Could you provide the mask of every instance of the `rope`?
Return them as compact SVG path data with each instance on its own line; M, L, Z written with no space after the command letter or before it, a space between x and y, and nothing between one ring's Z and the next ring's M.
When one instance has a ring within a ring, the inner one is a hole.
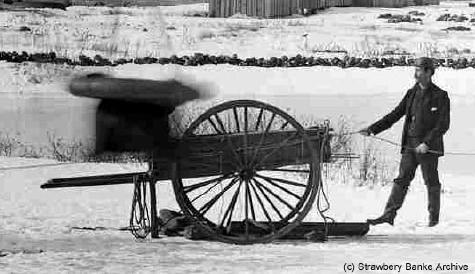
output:
M443 152L435 150L430 150L429 148L428 152L435 154L441 154L439 155L445 154L450 155L469 156L475 156L475 153L473 152L466 152L468 153L460 152ZM415 148L410 147L406 146L402 146L399 144L391 140L385 138L369 135L369 137L394 145L400 147L411 150L415 150Z
M410 150L415 150L415 148L407 146L403 146L400 144L392 140L380 137L373 135L366 136L383 142L384 142L388 143L392 145ZM475 152L443 152L429 149L428 152L430 153L442 155L443 154L448 155L469 156L475 156ZM344 136L357 134L360 132L358 131L354 131L350 132L337 134L331 134L334 136Z
M320 216L322 217L324 225L324 240L326 240L328 236L328 223L329 221L333 223L336 221L325 214L330 208L330 203L328 197L324 188L324 182L322 177L321 168L322 163L319 163L319 169L318 176L319 184L317 187L317 210ZM326 128L327 132L325 133L320 146L319 156L320 162L324 156L324 147L326 143L328 137L328 133L329 127L327 121ZM324 203L323 208L321 203L322 199Z
M148 207L146 193L146 187L147 181L138 181L138 176L134 176L134 193L132 203L131 213L129 223L130 231L136 238L141 239L145 239L151 231L151 221L149 212Z

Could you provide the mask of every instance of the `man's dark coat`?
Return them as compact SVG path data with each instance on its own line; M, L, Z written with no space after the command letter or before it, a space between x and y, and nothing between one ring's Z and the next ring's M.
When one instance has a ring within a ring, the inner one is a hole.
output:
M449 128L450 120L450 101L447 92L441 89L432 82L424 93L420 106L416 111L415 131L420 138L420 141L426 144L430 150L437 151L440 157L444 154L443 136ZM389 128L403 116L406 115L402 135L402 146L407 146L407 134L410 122L410 117L409 113L414 96L416 92L420 88L417 83L415 86L408 90L405 96L395 109L381 119L370 126L368 130L375 135ZM403 153L403 147L400 152Z

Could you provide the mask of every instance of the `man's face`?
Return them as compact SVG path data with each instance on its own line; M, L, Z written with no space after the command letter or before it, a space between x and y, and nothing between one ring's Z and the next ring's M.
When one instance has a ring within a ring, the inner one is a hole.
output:
M422 67L416 67L414 76L416 80L418 83L422 83L424 84L428 82L432 75L432 71L430 69L426 69Z

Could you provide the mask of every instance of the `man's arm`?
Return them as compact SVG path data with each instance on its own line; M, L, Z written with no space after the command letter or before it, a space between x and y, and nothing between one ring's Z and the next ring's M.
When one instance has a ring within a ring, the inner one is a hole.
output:
M441 136L446 133L449 128L450 120L450 100L446 92L444 92L442 99L439 106L438 105L439 109L440 112L434 128L428 132L426 136L424 137L423 142L427 144L431 143L433 140Z
M408 100L409 90L399 104L388 114L367 128L369 134L373 134L375 135L389 128L401 118L405 114L406 106Z

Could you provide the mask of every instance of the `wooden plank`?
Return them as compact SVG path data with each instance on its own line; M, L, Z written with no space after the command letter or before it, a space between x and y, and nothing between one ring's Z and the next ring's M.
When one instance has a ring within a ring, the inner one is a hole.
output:
M237 0L233 0L231 3L230 9L229 13L230 11L230 16L232 16L237 13L236 12L235 10L237 5Z
M224 8L224 3L222 3L226 0L219 0L219 12L220 16L218 17L224 17L224 13L223 6Z
M261 0L257 2L257 13L256 13L259 18L262 17L262 5L264 1L262 0Z
M265 11L264 11L266 19L267 18L271 18L271 14L272 0L265 0Z
M259 2L258 0L258 4L257 15L260 19L261 18L263 17L263 8L264 0L260 0Z
M225 9L227 0L220 0L221 4L221 17L226 17Z
M230 0L226 0L222 1L224 2L224 16L225 18L229 17L228 11L229 3Z
M49 180L44 184L39 187L44 189L49 188L78 187L84 187L95 186L110 185L129 184L133 184L134 180L134 177L138 176L144 178L148 174L145 172L140 172L136 173L116 174L93 176L89 176L66 178L58 178Z
M208 13L209 17L216 17L215 12L215 1L217 0L210 0L208 8Z
M151 224L151 238L159 238L159 224L157 207L156 188L156 183L155 181L151 181L149 182L150 192L150 198L151 220L150 218Z
M348 222L344 223L334 222L327 222L328 236L362 236L366 235L369 231L369 224L366 222ZM294 240L301 239L305 239L305 235L312 232L317 231L324 231L325 223L321 222L303 222L290 232L280 239L290 239ZM232 221L231 224L231 233L244 234L245 228L244 222L236 222ZM261 229L268 226L268 223L264 222L257 222L261 225L257 226L252 225L248 227L251 234L258 235L266 231ZM279 223L273 223L274 227L279 227Z
M255 0L251 0L250 3L251 1L250 10L250 16L253 17L255 16L254 11Z
M253 16L252 11L253 4L253 0L248 0L249 5L248 6L248 14L249 16Z
M275 2L278 0L271 0L270 4L271 2L270 10L271 18L275 18L276 17L275 12Z
M262 17L263 14L262 13L263 0L258 0L257 3L256 13L258 17Z
M221 0L213 0L214 4L214 17L220 17L219 6L219 1Z
M279 12L278 13L280 18L282 18L284 13L285 5L285 1L287 0L279 0L278 3L278 8Z
M250 0L249 14L252 18L254 16L253 11L254 4L254 0Z
M292 0L283 0L282 7L282 12L281 16L285 17L286 16L288 15L290 11L291 1Z

